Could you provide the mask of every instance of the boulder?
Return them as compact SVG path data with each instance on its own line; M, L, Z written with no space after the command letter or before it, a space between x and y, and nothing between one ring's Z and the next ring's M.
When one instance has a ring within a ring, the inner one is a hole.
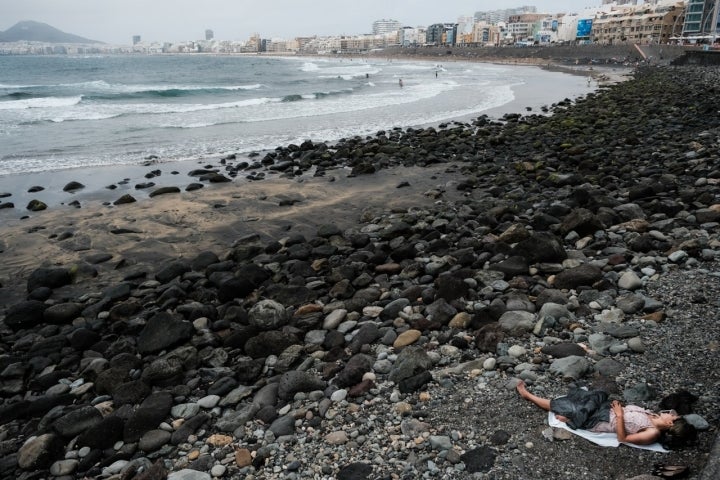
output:
M157 352L179 344L188 340L193 336L195 330L192 324L166 312L160 312L149 319L138 337L137 344L138 351L143 354Z

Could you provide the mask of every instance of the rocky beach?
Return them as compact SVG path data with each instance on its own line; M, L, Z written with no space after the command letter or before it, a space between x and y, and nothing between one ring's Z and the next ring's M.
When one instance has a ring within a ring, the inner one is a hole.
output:
M171 174L161 165L145 165L144 181L162 178L168 185L148 187L148 199L106 192L103 205L54 208L7 220L0 231L0 477L23 479L340 479L647 479L656 464L687 465L691 478L712 478L706 469L718 456L715 444L720 417L720 189L720 74L715 68L642 67L628 81L602 86L597 92L531 110L423 128L392 129L331 144L307 141L248 158L231 156ZM693 400L685 417L699 430L697 444L664 454L627 447L604 448L547 426L546 414L516 395L518 378L539 395L553 398L573 386L601 387L621 401L659 409L674 392L687 391Z

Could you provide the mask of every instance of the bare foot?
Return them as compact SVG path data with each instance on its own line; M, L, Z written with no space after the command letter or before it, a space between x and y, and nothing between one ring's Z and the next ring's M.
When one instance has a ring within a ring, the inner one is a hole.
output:
M560 415L555 415L555 418L561 422L566 423L568 422L568 418Z

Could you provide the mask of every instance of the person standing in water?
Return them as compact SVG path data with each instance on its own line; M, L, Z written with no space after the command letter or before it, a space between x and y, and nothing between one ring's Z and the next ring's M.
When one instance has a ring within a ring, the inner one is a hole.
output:
M403 86L403 81L401 77L399 80L399 87L402 88Z

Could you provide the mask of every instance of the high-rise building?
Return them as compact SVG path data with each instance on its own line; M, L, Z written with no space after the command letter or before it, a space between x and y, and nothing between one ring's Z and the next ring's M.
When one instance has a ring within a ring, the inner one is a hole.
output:
M132 37L132 41L133 45L136 45L141 42L141 36L139 35L135 35Z
M720 22L719 18L720 0L688 0L682 34L683 38L691 40L714 42L720 35Z
M381 19L373 22L372 27L372 31L374 35L381 35L395 32L399 30L402 26L400 22L396 20L388 19Z
M519 15L529 13L537 13L537 8L533 6L521 6L521 7L502 9L487 11L477 11L474 16L477 22L484 22L490 24L496 24L499 22L508 22L510 16L515 15Z
M205 32L205 40L209 41L214 39L214 34L213 30L209 29L206 29Z

